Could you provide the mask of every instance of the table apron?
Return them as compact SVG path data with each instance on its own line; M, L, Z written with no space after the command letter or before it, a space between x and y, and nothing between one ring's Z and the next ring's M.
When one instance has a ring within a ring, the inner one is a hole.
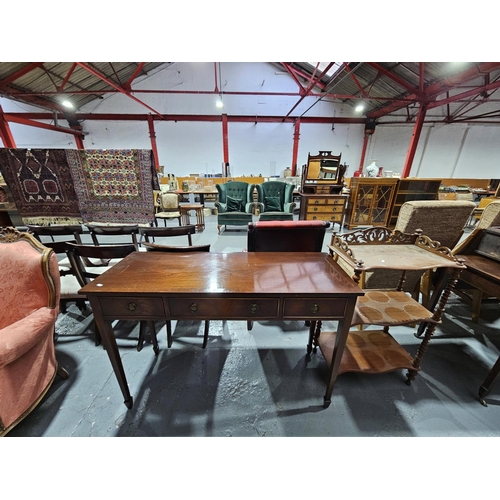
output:
M193 296L177 298L171 297L150 297L140 295L136 296L115 296L95 297L99 302L104 319L177 319L181 320L190 319L229 319L240 320L263 319L311 319L336 320L344 317L348 301L346 297L321 298L301 297L274 297L262 298L250 297L214 298Z

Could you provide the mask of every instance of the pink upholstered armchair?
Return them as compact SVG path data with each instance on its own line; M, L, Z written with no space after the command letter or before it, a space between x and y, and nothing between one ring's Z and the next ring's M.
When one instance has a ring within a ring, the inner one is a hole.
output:
M0 424L0 436L5 435L33 410L47 392L57 373L63 378L68 378L68 373L57 364L54 346L54 329L59 310L60 281L57 258L53 251L45 247L31 235L8 227L0 231Z

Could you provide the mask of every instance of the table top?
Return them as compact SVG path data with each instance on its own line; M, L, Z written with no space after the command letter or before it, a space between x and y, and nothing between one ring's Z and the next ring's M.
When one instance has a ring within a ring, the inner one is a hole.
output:
M445 267L463 267L452 258L448 258L441 254L430 251L422 247L412 244L361 244L348 247L352 250L354 260L358 260L363 261L363 266L365 270L380 269L413 270L421 270ZM328 245L335 252L335 247Z
M185 254L153 252L133 252L83 288L79 293L86 294L110 295L139 293L144 294L177 296L186 295L193 296L197 294L225 297L250 294L265 297L286 295L324 297L363 295L363 291L355 284L328 254L316 252L271 252L193 253Z

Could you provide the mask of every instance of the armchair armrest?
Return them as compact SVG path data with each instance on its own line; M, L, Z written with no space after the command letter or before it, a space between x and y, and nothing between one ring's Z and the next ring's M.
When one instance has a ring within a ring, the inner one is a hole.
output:
M222 202L216 201L214 204L217 209L219 213L223 213L227 212L227 204Z
M0 330L0 367L7 365L14 361L26 353L38 342L48 335L52 336L55 322L58 312L57 308L42 307L20 320Z
M289 203L284 203L284 209L283 211L287 213L293 213L294 210L296 206L296 202L291 202Z

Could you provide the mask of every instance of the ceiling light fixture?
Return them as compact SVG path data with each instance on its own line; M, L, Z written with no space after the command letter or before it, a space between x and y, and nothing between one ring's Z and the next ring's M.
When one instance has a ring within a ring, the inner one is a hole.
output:
M70 101L66 100L64 100L63 102L62 100L62 105L68 108L72 108L74 107L72 103Z
M216 106L217 108L221 108L223 107L222 94L219 94L219 97L217 101L216 102Z
M363 104L359 104L355 107L355 110L356 112L360 112L364 110L364 106Z

